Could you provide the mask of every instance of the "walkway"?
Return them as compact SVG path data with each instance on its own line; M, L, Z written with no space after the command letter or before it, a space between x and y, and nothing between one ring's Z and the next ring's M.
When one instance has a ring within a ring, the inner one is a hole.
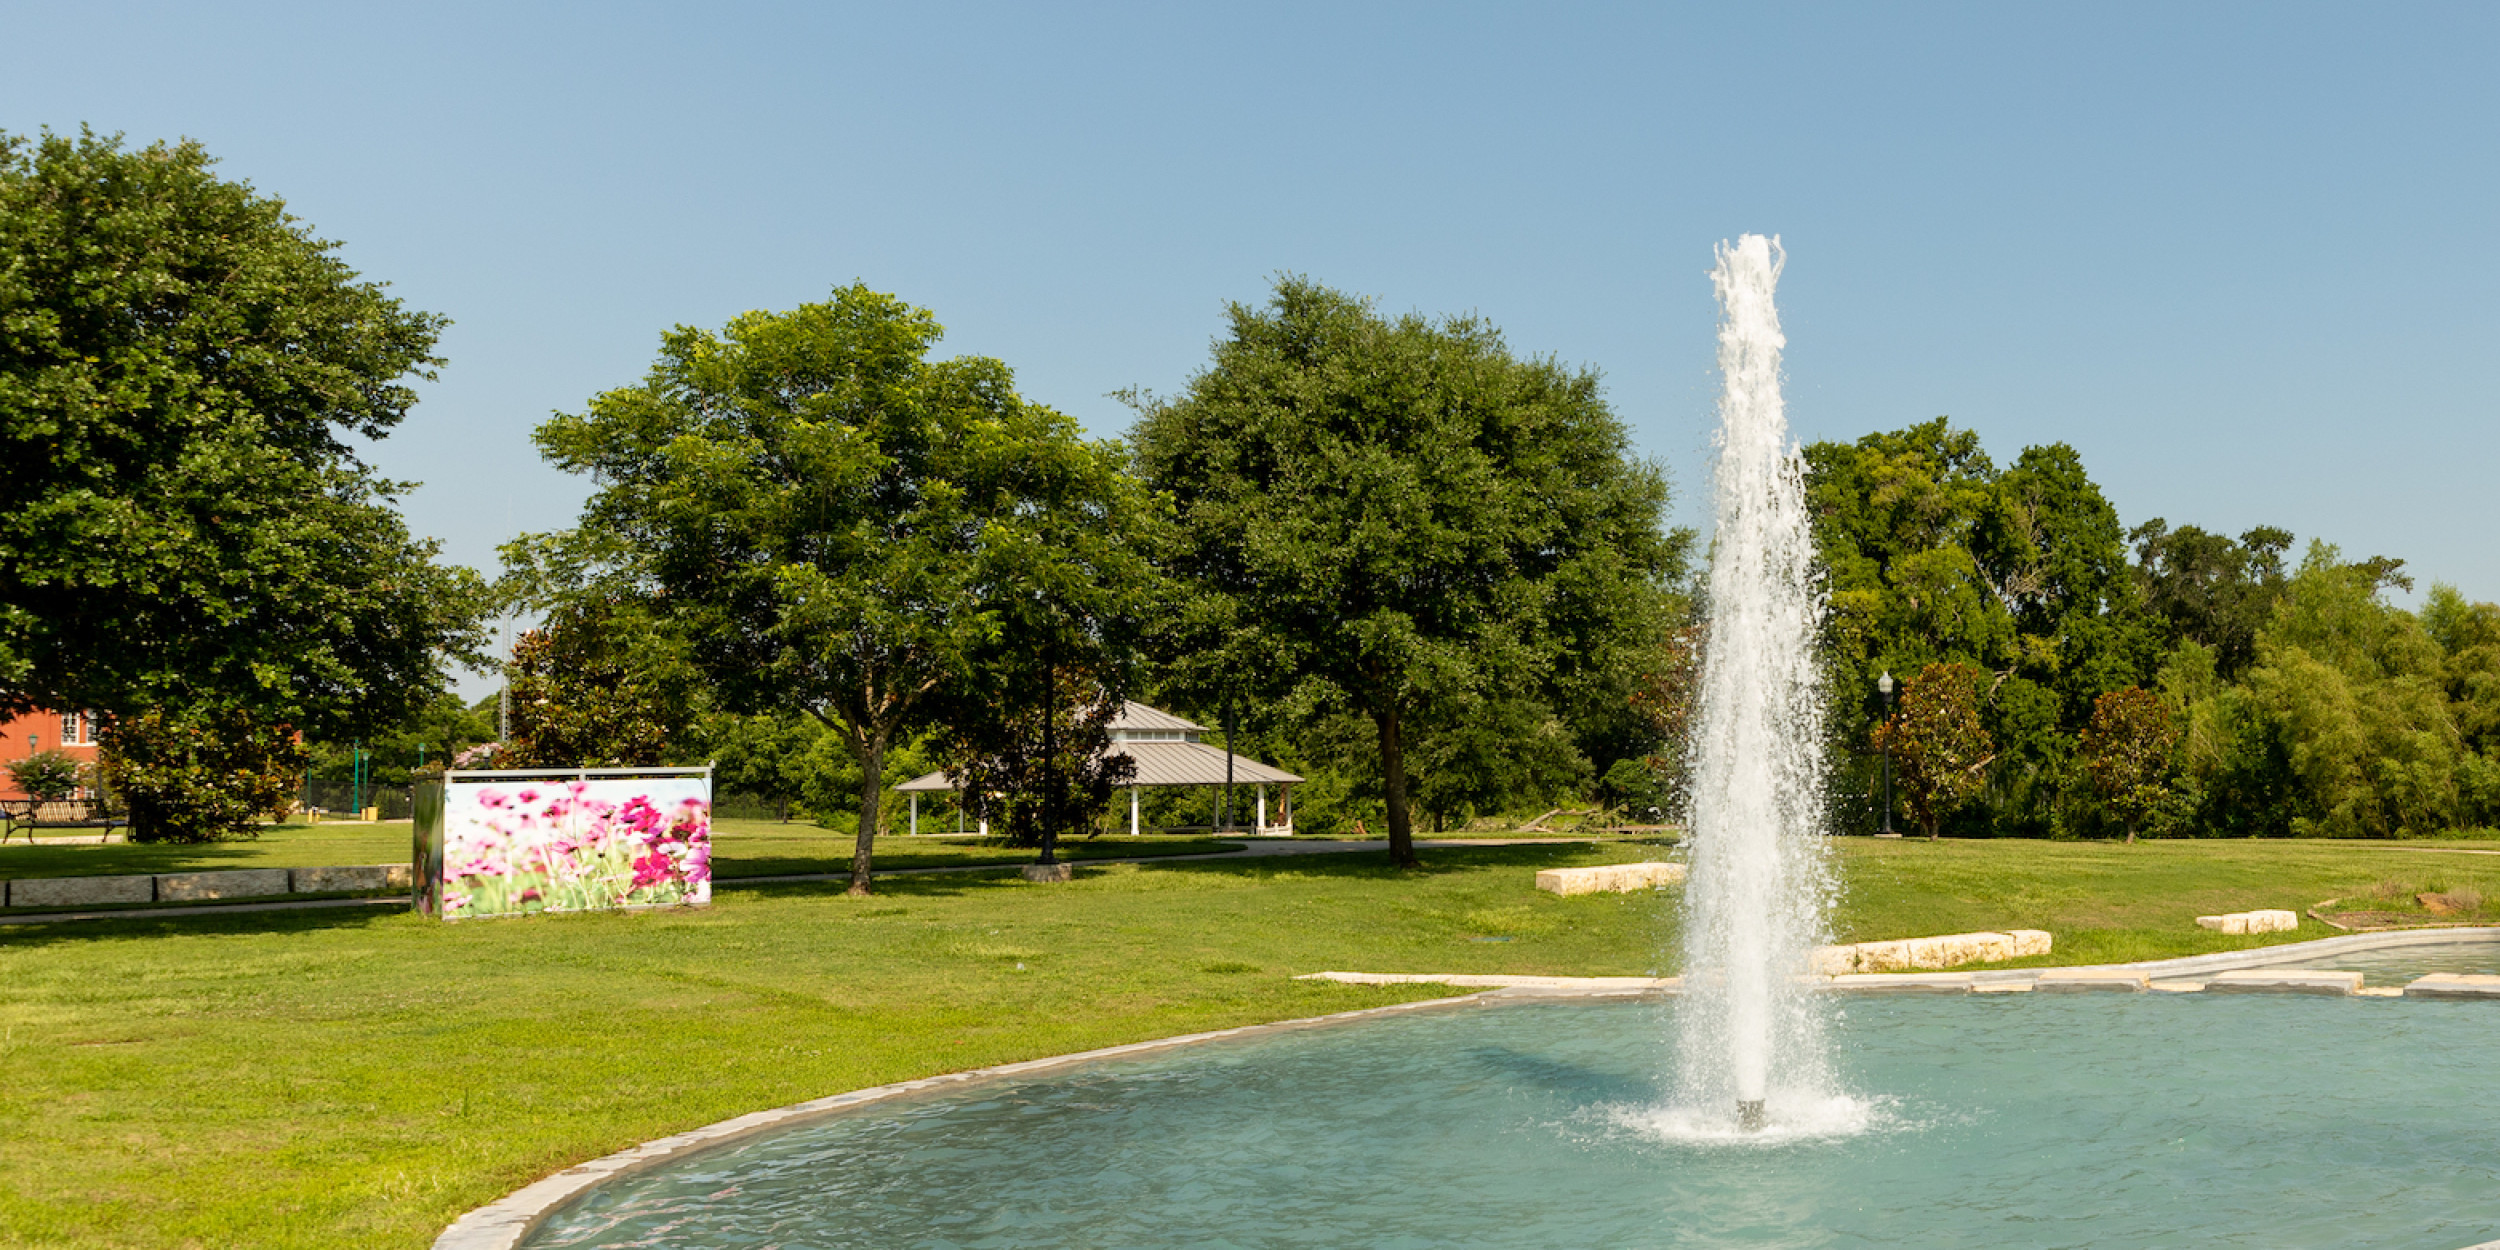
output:
M323 899L172 907L139 907L0 916L0 925L40 924L82 920L174 917L347 907L410 906L406 897ZM1233 851L1178 855L1101 858L1070 861L1081 867L1108 864L1146 864L1382 851L1388 847L1386 840L1271 840L1250 841ZM1586 837L1523 837L1515 838L1417 840L1417 849L1586 843ZM851 873L841 872L717 878L712 882L716 890L750 885L850 881ZM940 874L1007 871L1020 867L1021 861L874 871L873 879Z

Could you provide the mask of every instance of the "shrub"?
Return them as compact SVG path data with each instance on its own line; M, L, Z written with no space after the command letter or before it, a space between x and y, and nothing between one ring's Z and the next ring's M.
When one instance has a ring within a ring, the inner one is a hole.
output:
M62 751L55 749L40 752L6 766L16 787L30 798L40 802L48 802L66 798L88 783L87 768L82 762Z
M128 806L132 841L196 843L256 835L258 819L281 809L294 794L310 753L289 725L262 723L241 711L179 714L159 709L132 716L117 716L107 723L104 735L104 776Z

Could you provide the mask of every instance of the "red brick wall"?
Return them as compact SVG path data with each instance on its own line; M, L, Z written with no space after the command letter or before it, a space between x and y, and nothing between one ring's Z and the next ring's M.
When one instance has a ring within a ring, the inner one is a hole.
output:
M63 714L39 711L0 724L0 799L25 798L3 768L7 764L44 750L59 749L92 764L97 754L95 721L93 715L79 715L71 724L72 733L65 738Z

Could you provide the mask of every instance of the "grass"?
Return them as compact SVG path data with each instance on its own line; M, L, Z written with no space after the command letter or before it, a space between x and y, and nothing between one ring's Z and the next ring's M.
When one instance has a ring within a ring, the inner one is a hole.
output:
M288 824L265 827L255 839L202 845L131 844L0 844L0 879L168 873L224 869L406 863L411 856L411 825L403 821L374 824ZM848 871L855 834L808 825L759 820L722 820L715 823L715 870L719 879ZM1033 849L1010 847L1001 839L887 836L877 842L879 870L1030 862ZM1224 852L1239 845L1240 839L1105 836L1062 843L1062 857L1079 860Z
M839 883L745 886L707 910L541 917L444 925L397 913L304 912L116 920L0 931L0 1246L424 1246L453 1217L551 1171L658 1135L843 1089L1168 1035L1436 996L1439 986L1355 987L1293 980L1314 969L1633 975L1672 966L1672 894L1549 897L1531 888L1535 868L1650 858L1657 847L1611 843L1432 850L1426 871L1400 874L1376 854L1094 866L1066 886L1029 886L1009 871L890 879L866 900L842 896ZM2031 926L2057 934L2059 963L2191 953L2318 935L2225 938L2193 928L2192 915L2363 894L2382 881L2500 894L2500 856L2407 853L2400 848L2302 843L1847 842L1838 847L1848 887L1836 922L1850 939ZM779 862L783 851L759 841L756 862Z

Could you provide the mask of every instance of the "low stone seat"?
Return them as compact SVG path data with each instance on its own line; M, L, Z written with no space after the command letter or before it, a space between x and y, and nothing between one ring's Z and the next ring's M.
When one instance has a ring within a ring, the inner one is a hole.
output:
M1815 948L1809 955L1809 970L1820 975L1840 975L1946 969L1970 963L1996 962L2051 953L2053 935L2040 930L2009 930L1870 942Z
M2199 927L2229 935L2238 935L2297 930L2299 921L2298 913L2285 909L2261 909L2244 912L2196 917L2195 922Z
M1625 892L1681 884L1686 878L1687 868L1681 864L1664 861L1540 870L1535 875L1535 888L1561 896L1569 896L1598 892Z

